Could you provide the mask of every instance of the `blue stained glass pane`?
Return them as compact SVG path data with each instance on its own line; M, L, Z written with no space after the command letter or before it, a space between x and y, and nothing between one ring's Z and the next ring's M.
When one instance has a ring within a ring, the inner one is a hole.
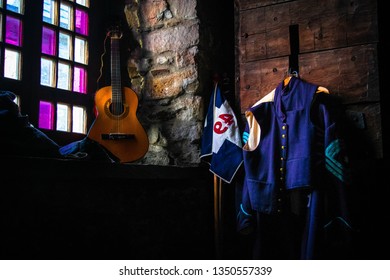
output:
M60 8L60 27L70 30L72 30L71 19L72 18L71 15L72 8L68 5L61 3Z
M54 13L55 4L54 0L44 0L43 7L43 12L42 19L43 21L51 24L55 24Z
M24 0L8 0L7 2L6 9L13 12L21 14L22 13L23 1Z

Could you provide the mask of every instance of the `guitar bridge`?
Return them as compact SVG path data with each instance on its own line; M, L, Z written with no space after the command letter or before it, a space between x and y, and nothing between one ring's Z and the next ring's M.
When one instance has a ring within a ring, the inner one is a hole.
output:
M107 134L101 134L102 139L105 140L125 140L134 139L135 137L135 135L133 134L115 133L111 133Z

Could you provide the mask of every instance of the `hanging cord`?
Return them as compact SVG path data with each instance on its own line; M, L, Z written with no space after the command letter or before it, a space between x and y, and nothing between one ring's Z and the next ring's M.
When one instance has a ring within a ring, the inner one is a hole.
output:
M101 64L99 73L100 73L98 78L96 82L97 88L99 88L99 82L102 76L103 72L104 61L103 58L106 53L106 42L110 35L110 32L108 32L107 31L106 36L104 40L104 49L102 54L100 58L100 60Z

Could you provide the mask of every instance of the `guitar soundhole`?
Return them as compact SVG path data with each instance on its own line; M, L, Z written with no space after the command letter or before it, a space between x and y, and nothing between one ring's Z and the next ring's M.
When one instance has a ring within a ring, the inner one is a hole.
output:
M126 118L129 112L128 106L126 104L120 103L112 103L110 98L105 104L104 109L107 116L116 120L119 118L121 119Z
M111 103L109 108L111 113L115 116L119 116L124 112L124 108L123 104L117 103L118 104L114 103Z

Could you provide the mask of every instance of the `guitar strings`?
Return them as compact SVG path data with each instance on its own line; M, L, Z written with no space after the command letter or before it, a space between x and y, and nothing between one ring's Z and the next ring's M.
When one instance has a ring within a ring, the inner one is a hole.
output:
M96 81L96 87L99 88L99 82L102 77L103 73L104 63L104 56L106 55L107 51L107 41L109 37L110 39L110 32L107 32L105 38L103 42L103 52L100 57L100 64L99 75ZM120 125L119 119L116 115L116 112L120 111L116 104L114 104L114 109L113 107L115 118L117 119L114 123L115 129L117 134L120 130L119 124Z
M121 91L120 74L120 69L119 64L120 66L119 47L119 43L118 38L113 38L112 36L111 41L111 52L115 51L115 57L111 57L112 61L111 62L111 75L112 73L116 77L115 82L115 89L116 89L115 93L116 97L115 99L116 101L114 105L115 108L114 113L116 120L116 133L118 133L119 134L122 129L119 114L120 116L121 105L118 101L118 96L116 95L123 94ZM111 82L112 86L112 90L114 90L114 81Z
M103 52L101 56L100 57L100 63L99 76L96 81L97 88L99 88L99 82L103 74L104 63L104 59L103 59L107 51L107 39L110 38L112 39L110 35L110 32L107 32L103 43ZM120 117L119 118L119 113L121 110L121 104L114 104L114 107L112 108L114 111L114 113L116 120L114 123L114 125L116 128L116 133L119 133L121 130L122 123L119 121ZM121 86L119 83L119 87L121 90ZM116 60L115 63L118 63ZM111 63L113 63L112 60ZM110 70L113 71L113 69Z

